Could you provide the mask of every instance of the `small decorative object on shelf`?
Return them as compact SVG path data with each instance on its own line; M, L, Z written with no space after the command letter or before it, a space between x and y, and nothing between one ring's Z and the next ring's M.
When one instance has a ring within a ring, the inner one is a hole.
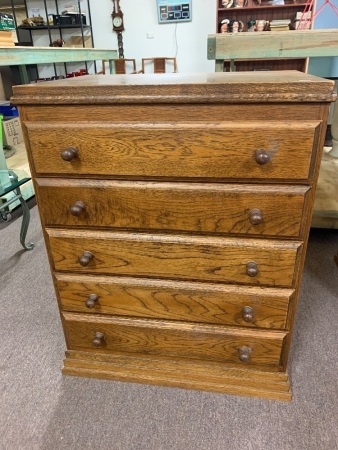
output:
M260 32L269 30L269 22L266 20L259 19L261 20L256 20L256 30L254 31Z
M290 27L291 20L289 19L286 19L282 20L272 20L270 24L270 31L287 31L290 29L289 25Z
M233 5L233 0L222 0L222 7L225 8L231 8Z
M229 31L229 26L230 20L228 19L223 19L220 24L219 29L219 33L228 33Z
M256 30L256 20L254 19L250 19L247 24L247 31L250 32L255 32Z
M236 19L234 19L230 21L229 27L229 31L232 33L242 32L244 27L244 23Z
M246 0L235 0L234 3L234 7L237 8L242 8L247 6L248 1Z
M42 16L33 16L35 17L30 17L22 20L21 26L28 27L26 26L35 27L42 26L46 26L46 22L44 20Z
M63 41L64 40L60 38L52 42L52 44L50 44L50 47L64 47L62 46L66 43Z

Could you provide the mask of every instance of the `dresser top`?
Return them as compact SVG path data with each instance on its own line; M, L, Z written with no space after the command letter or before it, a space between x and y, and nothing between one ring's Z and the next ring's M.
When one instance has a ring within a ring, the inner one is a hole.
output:
M328 80L296 71L273 71L269 72L208 73L194 74L173 74L101 75L92 75L35 84L15 86L13 88L14 95L11 100L14 104L83 104L106 103L212 103L233 102L248 103L260 101L277 102L292 102L296 101L311 102L334 101L336 96L333 90L333 81Z

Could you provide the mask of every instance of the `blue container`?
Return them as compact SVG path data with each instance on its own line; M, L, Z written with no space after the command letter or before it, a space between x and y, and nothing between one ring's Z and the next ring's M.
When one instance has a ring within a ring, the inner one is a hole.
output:
M0 104L0 114L4 116L15 117L19 116L18 110L16 106L10 105L8 101L8 104Z

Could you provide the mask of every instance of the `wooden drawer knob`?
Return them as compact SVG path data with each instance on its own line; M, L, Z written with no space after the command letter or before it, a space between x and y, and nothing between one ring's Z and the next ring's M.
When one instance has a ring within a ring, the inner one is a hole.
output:
M82 201L78 201L72 205L69 209L71 215L76 216L80 216L82 212L84 212L86 208L86 206Z
M241 312L242 318L245 322L249 322L247 323L253 322L254 318L254 312L253 308L249 306L244 306Z
M94 255L89 251L85 251L82 256L79 257L79 263L83 266L85 267L89 265L90 261L94 258Z
M90 294L87 299L86 298L85 304L87 308L93 308L97 302L99 298L98 295L94 294Z
M255 158L257 164L261 165L265 165L270 162L271 158L270 154L265 150L261 149L257 150L256 149Z
M258 266L256 262L251 261L247 263L246 268L246 273L248 276L253 277L257 275L258 273Z
M92 341L92 345L95 347L101 347L103 345L105 338L104 339L104 334L100 332L96 332L95 335L95 336Z
M71 161L78 156L78 150L74 147L68 147L68 148L61 151L61 158L65 161Z
M250 211L250 221L253 225L257 225L262 223L263 221L263 216L261 210L256 208Z
M244 347L239 348L239 358L242 362L246 363L250 362L251 356L250 358L250 354L252 350L250 347L246 346Z

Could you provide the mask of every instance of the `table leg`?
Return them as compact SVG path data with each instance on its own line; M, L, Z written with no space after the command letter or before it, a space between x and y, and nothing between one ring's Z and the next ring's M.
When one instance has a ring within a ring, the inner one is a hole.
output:
M23 213L20 234L20 242L23 247L27 250L31 250L34 248L34 244L30 242L29 245L25 243L26 236L30 220L30 211L28 206L22 195L20 188L16 188L15 191L21 204Z
M331 128L332 142L333 146L329 153L328 154L334 158L338 158L338 110L337 103L335 103L332 107L334 108L333 111L332 119L331 124ZM336 80L335 85L335 90L337 90L337 86L338 84Z
M25 65L19 65L19 69L21 81L22 84L29 84L30 82L27 69Z

